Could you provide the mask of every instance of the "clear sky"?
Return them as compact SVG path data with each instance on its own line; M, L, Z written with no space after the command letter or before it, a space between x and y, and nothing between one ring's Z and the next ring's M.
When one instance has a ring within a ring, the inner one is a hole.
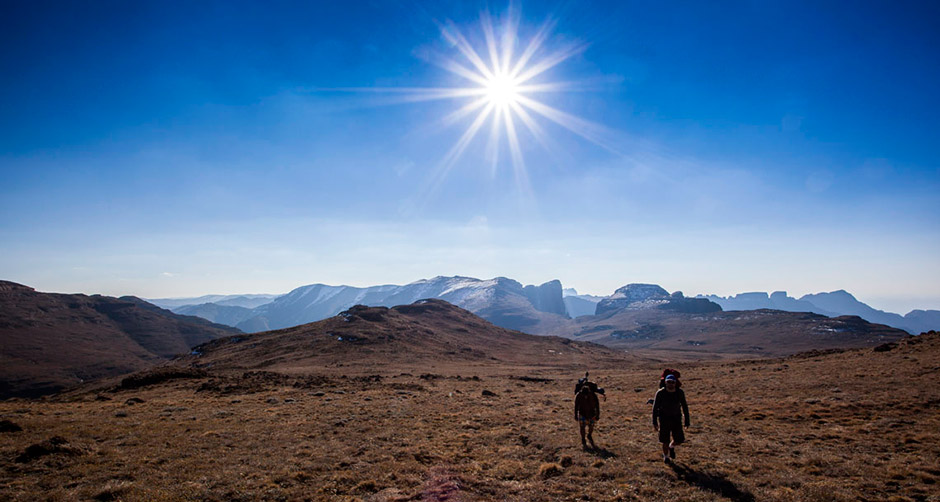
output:
M527 284L557 279L579 291L605 295L628 282L652 282L687 294L787 290L792 295L846 289L874 307L904 313L913 308L940 308L940 2L529 2L521 3L425 2L48 2L0 2L0 277L50 291L158 297L227 293L279 293L309 283L367 285L408 282L437 275L508 276ZM460 34L488 66L487 18L500 51L508 47L518 59L533 38L541 40L526 69L562 53L562 59L515 90L565 115L529 113L538 134L514 114L515 144L504 124L493 133L492 113L458 156L447 157L479 113L453 114L481 96L482 85L454 72L448 61L474 70L454 36ZM477 90L472 96L430 100L428 87ZM505 28L517 25L515 38L504 39Z

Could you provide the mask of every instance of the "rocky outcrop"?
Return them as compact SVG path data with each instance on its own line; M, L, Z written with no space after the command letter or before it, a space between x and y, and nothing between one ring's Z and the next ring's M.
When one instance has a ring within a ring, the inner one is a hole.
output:
M523 293L537 310L544 312L551 313L563 316L567 316L566 308L562 292L562 283L558 280L553 280L538 286L531 285L523 287Z
M614 294L598 303L595 315L602 315L626 309L635 310L642 310L657 309L685 313L700 313L717 312L722 310L719 305L706 299L692 298L685 298L680 291L671 295L660 286L651 284L629 284L616 290Z

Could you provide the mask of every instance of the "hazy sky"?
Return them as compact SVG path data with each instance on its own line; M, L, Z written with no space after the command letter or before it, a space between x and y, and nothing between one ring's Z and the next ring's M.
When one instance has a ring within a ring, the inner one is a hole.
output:
M528 284L557 278L582 292L606 295L629 282L652 282L687 294L787 290L793 295L845 289L877 308L905 313L912 308L940 308L940 34L937 2L532 2L520 3L424 2L7 2L0 3L0 277L44 290L158 297L227 293L285 292L303 284L401 284L437 275L508 276ZM503 124L491 148L491 116L454 163L446 157L477 115L445 118L476 98L421 100L388 88L481 87L441 66L447 59L473 69L452 38L458 32L489 62L481 16L487 11L500 41L510 11L519 13L517 36L510 45L517 58L548 20L553 23L529 66L568 50L569 57L533 78L529 84L566 83L564 91L524 94L566 114L560 124L534 113L538 136L517 117L518 163Z

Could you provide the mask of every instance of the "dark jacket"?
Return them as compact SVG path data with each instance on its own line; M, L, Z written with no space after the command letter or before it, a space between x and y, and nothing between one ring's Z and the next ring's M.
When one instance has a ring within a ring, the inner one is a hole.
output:
M656 426L659 419L681 419L683 414L685 417L685 423L687 427L690 421L688 407L685 396L684 391L676 388L675 392L670 392L665 389L661 389L656 392L653 406L652 419L653 425Z
M598 396L587 388L583 388L577 395L575 401L575 418L578 419L582 417L590 419L599 419L600 409Z

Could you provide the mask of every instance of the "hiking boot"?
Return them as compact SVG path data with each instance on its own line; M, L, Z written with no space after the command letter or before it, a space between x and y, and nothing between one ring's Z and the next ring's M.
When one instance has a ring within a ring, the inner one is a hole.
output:
M674 447L670 447L672 448L669 448L669 458L674 459L676 458L675 448Z
M671 461L671 459L667 456L664 455L663 459L664 463L669 464Z

